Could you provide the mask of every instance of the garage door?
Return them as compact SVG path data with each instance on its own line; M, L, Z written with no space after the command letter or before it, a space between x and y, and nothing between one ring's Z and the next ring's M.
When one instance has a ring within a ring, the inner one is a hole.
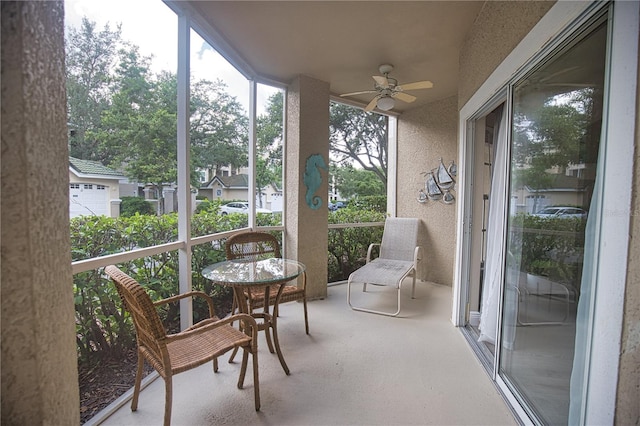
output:
M78 183L72 183L70 186L70 216L73 217L84 215L108 215L108 191L105 185L88 184Z

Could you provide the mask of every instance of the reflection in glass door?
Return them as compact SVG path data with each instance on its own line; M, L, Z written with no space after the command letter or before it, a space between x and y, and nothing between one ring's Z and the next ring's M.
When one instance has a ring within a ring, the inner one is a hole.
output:
M514 85L511 124L511 147L508 208L499 366L499 374L534 419L545 424L568 424L571 373L573 368L576 330L576 311L581 292L586 227L588 222L599 219L589 212L595 184L602 120L607 25L604 17L584 31L582 35Z
M504 172L493 173L494 162L505 163L505 147L506 143L504 99L501 95L499 105L490 112L474 120L474 155L472 201L472 223L470 235L471 246L468 291L468 312L465 325L467 329L479 343L477 353L482 356L481 360L490 370L495 358L495 336L497 320L497 300L493 303L485 299L493 290L501 285L500 274L501 264L498 256L487 257L487 249L503 242L500 238L495 238L500 232L502 225L497 219L504 215L504 183L492 186L500 180L504 182Z

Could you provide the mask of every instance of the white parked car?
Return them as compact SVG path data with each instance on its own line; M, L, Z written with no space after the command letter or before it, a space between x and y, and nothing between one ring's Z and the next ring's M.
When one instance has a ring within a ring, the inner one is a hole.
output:
M227 204L220 207L220 214L225 215L231 213L241 213L248 214L249 208L249 202L232 202ZM272 213L272 211L267 209L256 207L256 213Z
M554 217L561 218L587 218L587 212L581 208L565 206L549 206L551 207L546 207L534 214L534 216L545 218L550 218Z

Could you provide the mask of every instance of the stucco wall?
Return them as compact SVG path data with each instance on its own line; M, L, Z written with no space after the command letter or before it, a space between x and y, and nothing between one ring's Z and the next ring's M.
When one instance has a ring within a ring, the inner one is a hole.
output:
M554 5L555 1L486 1L481 11L468 34L461 50L460 61L458 97L459 106L462 107L495 69L506 57L549 9Z
M1 213L2 277L1 299L2 393L1 423L25 425L70 425L79 423L79 396L76 357L69 226L69 190L64 61L64 15L62 2L10 2L1 3L2 85Z
M617 425L631 424L640 425L640 237L640 192L640 116L636 116L635 131L635 162L632 201L632 214L631 221L629 255L625 294L624 317L620 360L615 419ZM640 105L640 74L637 81L636 105Z
M457 97L451 97L403 114L398 121L398 131L397 214L401 217L416 217L422 219L421 244L423 248L423 260L419 278L445 285L452 285L455 253L456 233L456 204L446 205L440 202L429 201L423 204L417 201L418 190L424 188L425 178L424 173L438 166L441 157L446 167L452 159L457 161Z
M324 298L327 294L328 220L328 170L317 169L321 177L320 186L311 192L322 199L322 204L316 209L311 208L306 201L307 187L305 181L306 163L311 155L320 155L328 165L329 143L329 87L328 83L306 76L299 76L289 87L287 95L287 135L285 180L286 184L286 225L285 246L286 256L297 259L307 266L307 298L312 299Z

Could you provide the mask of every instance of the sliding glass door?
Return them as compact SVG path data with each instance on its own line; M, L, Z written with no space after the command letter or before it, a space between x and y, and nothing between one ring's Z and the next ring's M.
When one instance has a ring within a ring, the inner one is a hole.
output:
M543 424L568 424L569 418L571 375L576 365L576 352L585 351L585 347L576 347L576 317L582 294L588 291L589 280L583 280L593 265L584 257L590 236L584 230L593 228L599 219L596 211L590 208L598 197L599 170L607 38L607 19L603 16L579 30L569 43L560 48L513 85L511 103L510 155L508 161L508 191L505 251L500 255L504 260L498 374L531 417ZM580 322L591 317L588 307L581 306Z
M637 136L638 33L640 26L638 2L557 2L460 110L460 201L453 320L463 333L522 424L566 425L613 424L618 414L618 403L625 398L617 393L624 374L620 364L621 356L625 286L629 285L631 218L638 213L633 202Z

